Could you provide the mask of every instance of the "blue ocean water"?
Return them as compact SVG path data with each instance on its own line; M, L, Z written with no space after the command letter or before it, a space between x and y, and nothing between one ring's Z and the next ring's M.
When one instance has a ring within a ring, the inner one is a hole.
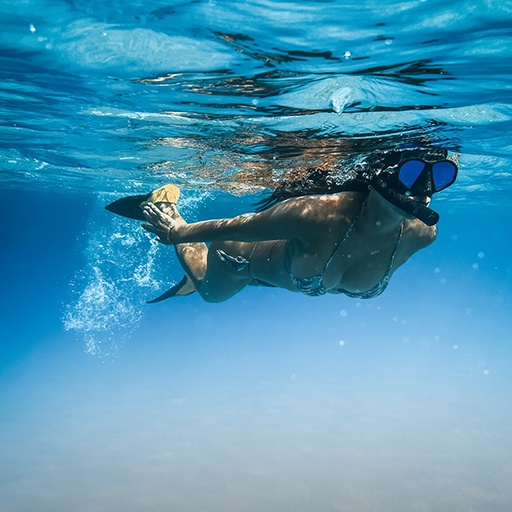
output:
M510 255L512 179L511 3L494 0L443 2L439 0L383 1L189 1L3 0L0 4L0 182L2 292L0 298L0 501L2 511L276 511L463 511L508 512L512 506L512 358L511 333L512 265ZM460 153L458 183L433 199L441 217L438 240L397 271L384 295L367 302L331 295L313 299L279 290L250 288L226 303L206 304L195 295L149 306L145 303L182 278L182 272L170 247L160 246L134 222L113 217L102 207L122 195L145 192L170 181L182 187L181 211L188 221L234 215L249 210L279 179L295 168L335 162L376 147L395 147L413 138L429 138Z

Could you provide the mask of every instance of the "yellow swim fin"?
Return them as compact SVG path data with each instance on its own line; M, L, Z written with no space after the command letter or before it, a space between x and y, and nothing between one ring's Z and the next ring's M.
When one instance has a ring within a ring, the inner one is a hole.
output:
M142 208L149 203L153 203L154 204L160 202L174 203L174 205L178 201L180 194L179 188L171 184L167 184L151 193L148 198L141 202L139 206Z
M142 209L148 202L156 203L159 202L177 203L180 193L180 191L178 187L168 184L148 194L136 195L124 197L104 207L109 211L118 215L137 220L143 221L145 220Z

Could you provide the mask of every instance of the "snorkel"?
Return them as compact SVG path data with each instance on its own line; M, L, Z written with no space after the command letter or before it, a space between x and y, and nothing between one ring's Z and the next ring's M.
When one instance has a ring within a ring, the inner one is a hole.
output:
M429 148L425 150L418 149L401 152L395 152L385 155L382 164L381 170L374 174L370 181L371 186L386 200L397 207L420 220L428 226L434 226L439 220L439 214L430 208L427 203L416 198L431 198L433 194L450 186L455 182L457 175L457 164L452 160L447 160L447 150Z
M393 188L392 184L394 180L389 178L389 171L384 171L375 175L371 182L371 186L385 199L392 204L402 210L417 218L428 226L433 226L438 222L440 217L438 213L427 206L398 191Z

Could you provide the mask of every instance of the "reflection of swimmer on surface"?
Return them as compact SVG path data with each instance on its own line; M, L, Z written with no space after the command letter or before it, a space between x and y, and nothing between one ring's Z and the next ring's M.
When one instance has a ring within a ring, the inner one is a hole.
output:
M374 298L384 291L392 274L416 252L435 241L438 214L428 207L433 194L453 184L458 173L454 160L448 160L446 150L429 148L388 152L380 156L366 171L355 172L343 183L332 183L323 172L311 172L306 179L280 186L270 197L262 211L242 215L229 219L211 220L187 224L180 215L175 204L180 191L170 184L154 192L143 206L143 214L148 223L142 226L156 235L161 243L174 245L180 262L187 274L182 281L155 301L178 295L186 295L196 291L208 302L220 302L228 299L248 285L260 285L278 287L312 296L334 293L359 298Z

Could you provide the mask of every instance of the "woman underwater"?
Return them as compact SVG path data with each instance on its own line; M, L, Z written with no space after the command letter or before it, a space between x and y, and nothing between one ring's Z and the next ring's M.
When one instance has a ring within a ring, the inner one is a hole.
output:
M363 299L376 297L384 291L393 273L416 252L432 243L437 235L436 224L440 216L428 207L433 194L452 185L457 177L457 165L444 149L426 148L382 153L363 170L356 172L343 183L335 183L322 171L311 172L307 179L278 187L267 201L262 211L240 215L235 218L186 223L176 208L179 190L170 184L152 193L141 206L147 223L142 228L157 235L161 243L174 245L179 260L186 274L182 281L152 302L157 302L176 295L187 295L196 291L208 302L225 301L249 285L273 286L312 296L334 293Z

